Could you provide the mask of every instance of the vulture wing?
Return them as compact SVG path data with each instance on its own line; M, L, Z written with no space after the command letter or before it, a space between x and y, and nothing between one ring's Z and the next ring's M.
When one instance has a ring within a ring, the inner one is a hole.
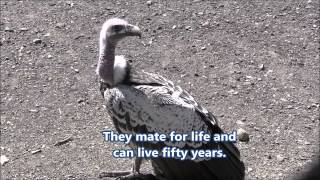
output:
M192 131L204 131L210 133L223 133L218 125L215 117L209 112L198 104L191 95L161 76L145 72L133 72L131 69L130 76L124 84L120 84L116 87L109 89L102 88L104 92L104 96L106 100L109 113L112 117L116 129L121 133L156 133L169 134L173 131L182 134L188 134ZM240 154L236 146L230 142L195 142L189 141L173 142L169 141L161 142L132 142L136 146L142 146L152 149L161 149L166 146L173 146L182 149L202 149L206 150L221 149L227 158L210 158L191 160L181 160L173 158L151 158L152 163L158 176L162 176L166 179L198 179L211 180L215 179L224 180L240 180L244 178L244 166L240 159Z

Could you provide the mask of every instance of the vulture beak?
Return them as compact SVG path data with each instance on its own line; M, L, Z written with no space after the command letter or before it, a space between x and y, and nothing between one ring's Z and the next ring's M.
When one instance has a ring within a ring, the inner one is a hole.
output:
M139 27L132 25L127 25L126 32L128 36L139 36L140 39L141 37L141 31Z

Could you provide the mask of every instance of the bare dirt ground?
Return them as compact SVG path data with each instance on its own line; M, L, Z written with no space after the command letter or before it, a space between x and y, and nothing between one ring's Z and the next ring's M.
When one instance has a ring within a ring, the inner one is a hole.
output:
M143 39L129 38L122 42L116 53L126 55L136 68L161 74L180 85L191 93L199 103L205 106L218 117L221 126L227 131L243 128L250 134L249 143L237 143L246 166L246 179L283 179L301 171L313 159L318 159L319 144L319 1L314 0L262 1L150 1L87 1L77 0L71 1L1 0L1 154L10 160L1 166L1 179L89 179L96 178L100 172L110 170L125 170L132 167L129 159L116 159L111 156L111 150L123 145L104 142L101 130L114 128L104 108L96 76L94 72L98 56L98 33L105 19L112 17L122 17L139 26L143 31ZM70 141L61 145L54 144L70 137Z

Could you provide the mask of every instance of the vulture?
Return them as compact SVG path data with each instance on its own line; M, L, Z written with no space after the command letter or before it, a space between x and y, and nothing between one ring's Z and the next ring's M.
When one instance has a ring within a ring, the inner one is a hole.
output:
M104 98L108 112L118 133L143 134L159 133L168 135L173 131L182 134L188 134L192 131L203 131L212 134L223 133L217 122L213 114L203 107L198 104L190 94L169 80L157 74L146 72L142 70L132 68L123 56L115 56L115 50L118 42L128 36L139 36L141 39L141 31L139 27L133 25L122 19L117 18L107 19L103 25L100 33L99 48L99 58L96 71L100 79L100 90ZM163 157L153 158L148 158L151 162L153 170L152 176L143 176L139 170L143 158L135 157L133 170L129 172L114 172L106 173L105 176L121 176L120 179L148 179L183 180L187 179L212 180L240 180L244 179L244 165L240 158L240 153L236 146L231 142L196 142L189 139L185 141L167 141L147 142L137 142L132 140L129 145L132 148L143 147L146 149L153 149L160 150L165 147L174 147L182 149L198 149L207 150L218 149L223 151L225 158L202 158L181 160L177 158L167 158Z

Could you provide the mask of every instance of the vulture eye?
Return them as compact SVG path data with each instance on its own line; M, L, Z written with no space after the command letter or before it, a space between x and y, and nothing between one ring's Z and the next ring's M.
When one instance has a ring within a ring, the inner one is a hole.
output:
M121 31L123 28L123 26L121 25L114 25L113 28L114 31L117 32Z

